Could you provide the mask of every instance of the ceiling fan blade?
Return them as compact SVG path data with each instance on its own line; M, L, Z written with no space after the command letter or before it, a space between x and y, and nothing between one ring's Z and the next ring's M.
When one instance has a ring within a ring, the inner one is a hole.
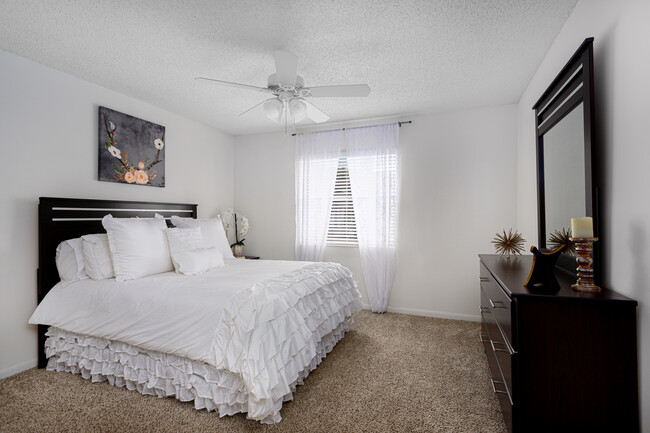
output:
M329 116L322 111L309 101L305 99L301 99L306 105L306 116L312 120L317 123L322 123L327 121L330 119Z
M276 69L276 76L279 82L287 85L294 86L296 82L298 59L298 57L293 54L286 51L278 50L273 53L274 54Z
M275 97L273 98L269 98L261 102L246 110L238 115L238 117L240 117L254 109L259 106L264 104L266 102L271 100L276 99Z
M311 87L307 89L312 97L365 97L369 95L370 91L370 87L366 84L356 84L354 85L345 85L321 86Z
M261 87L243 84L214 79L202 77L196 77L195 80L203 80L213 82L224 86L242 89L253 90L265 93L272 93L271 89Z

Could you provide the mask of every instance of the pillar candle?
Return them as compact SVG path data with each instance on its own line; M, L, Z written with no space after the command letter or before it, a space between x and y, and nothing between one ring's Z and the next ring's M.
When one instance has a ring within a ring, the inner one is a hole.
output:
M593 238L593 221L591 217L584 217L580 218L571 218L572 238Z

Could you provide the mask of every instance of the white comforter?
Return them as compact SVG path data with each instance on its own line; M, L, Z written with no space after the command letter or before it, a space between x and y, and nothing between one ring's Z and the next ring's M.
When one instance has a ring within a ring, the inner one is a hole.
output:
M218 268L204 275L190 277L173 273L167 273L126 282L82 280L65 286L56 285L40 304L30 319L29 323L50 325L70 332L124 342L144 349L162 352L206 363L217 369L223 369L240 375L248 393L248 418L277 423L283 397L291 393L291 386L316 355L316 344L360 308L360 296L349 270L335 263L232 260L224 268Z

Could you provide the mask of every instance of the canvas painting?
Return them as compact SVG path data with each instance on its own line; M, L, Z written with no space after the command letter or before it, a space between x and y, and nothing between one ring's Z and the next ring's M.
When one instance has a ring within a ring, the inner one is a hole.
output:
M105 181L137 185L143 185L165 187L165 127L145 120L141 119L104 107L99 107L99 136L98 177L100 181Z

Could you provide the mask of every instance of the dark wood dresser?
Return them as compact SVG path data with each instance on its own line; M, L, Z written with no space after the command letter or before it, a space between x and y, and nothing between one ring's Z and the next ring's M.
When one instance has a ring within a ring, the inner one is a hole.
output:
M482 320L481 336L490 367L493 387L499 399L506 424L511 432L639 432L637 366L636 302L605 288L598 294L575 293L570 286L575 280L562 272L555 272L561 289L553 292L535 292L524 287L532 262L532 256L521 256L508 259L496 255L480 255L480 308Z

